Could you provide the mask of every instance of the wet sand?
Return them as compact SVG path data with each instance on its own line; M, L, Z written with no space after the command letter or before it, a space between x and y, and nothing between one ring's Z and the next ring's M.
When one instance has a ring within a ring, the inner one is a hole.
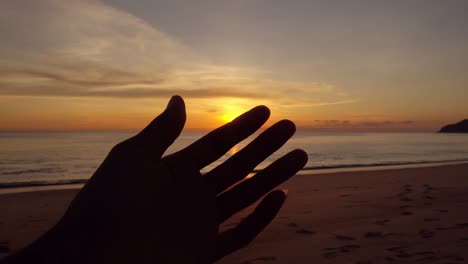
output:
M280 187L289 189L288 200L276 219L253 243L244 249L223 259L220 263L412 263L468 263L468 188L468 164L428 167L310 175L299 175ZM36 238L58 220L78 189L66 189L4 194L0 194L0 255L20 248ZM243 212L224 224L222 229L234 226L249 212Z

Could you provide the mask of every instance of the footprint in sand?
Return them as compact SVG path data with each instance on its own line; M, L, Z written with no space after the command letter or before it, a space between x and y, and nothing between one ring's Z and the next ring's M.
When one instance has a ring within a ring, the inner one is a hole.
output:
M428 184L424 184L423 187L424 187L424 191L422 192L427 193L428 193L436 189L432 186Z
M392 257L389 256L385 258L389 261L397 261L397 259L412 258L410 257L414 256L407 252L408 248L409 247L403 246L395 246L391 247L386 249L386 250L391 252L395 255Z
M336 257L340 255L340 252L338 251L335 251L331 252L327 252L323 254L323 257L326 258L332 258Z
M350 245L345 245L339 248L340 250L340 252L344 253L348 253L355 250L360 248L362 246L355 244L348 244Z
M353 241L357 239L354 237L342 235L335 235L335 237L337 240L348 241Z
M302 234L311 235L316 233L316 232L311 230L305 229L300 229L295 231L297 232L295 233ZM291 223L288 223L288 227L294 228L298 228L299 226L299 225L293 222L289 222Z
M431 250L426 250L428 251L423 251L415 252L414 255L415 256L420 258L415 259L415 262L420 262L424 263L443 260L447 260L450 262L445 262L448 263L454 263L450 261L452 261L458 262L463 261L466 259L464 257L458 256L448 255L450 256L442 256L435 254L437 253Z
M383 238L385 235L381 232L368 232L364 234L364 237L367 238Z
M391 221L388 219L384 219L382 220L378 220L374 222L376 225L385 225L389 222Z
M392 262L397 262L400 260L407 259L411 259L411 263L422 262L424 263L429 262L434 260L438 260L441 259L437 256L436 256L434 251L428 250L423 251L411 252L408 247L404 246L393 246L395 247L387 248L387 250L393 253L393 257L389 256L385 258L387 261Z
M407 202L413 201L414 200L410 198L405 196L406 197L402 197L401 196L400 201Z
M395 233L390 233L374 232L368 232L364 234L364 237L369 239L376 238L384 238L386 237L395 235Z
M249 264L267 261L275 261L278 259L274 256L267 256L263 257L259 257L251 260L246 260L248 261L241 262L241 264Z
M431 255L427 256L424 256L415 260L417 262L424 262L422 263L437 261L441 259L441 258L435 255Z
M397 195L400 199L400 201L407 202L413 201L413 199L407 196L412 193L413 193L413 189L412 189L411 185L407 184L403 186L403 191L402 191Z
M325 250L326 252L322 255L326 258L333 258L338 256L342 254L340 253L349 253L358 249L362 247L361 246L356 244L349 244L338 247L333 247L325 248Z
M448 230L463 229L468 228L468 223L460 223L456 224L452 226L448 226L444 227L440 226L436 227L437 230L443 230L441 231Z
M407 252L403 251L401 251L399 252L395 255L397 258L410 258L413 256Z
M430 250L426 251L423 251L415 252L414 255L420 258L415 259L416 262L421 262L425 263L428 262L437 261L441 259L439 256L437 256L435 252Z
M414 255L420 255L425 256L429 255L433 255L436 253L433 251L417 251L419 252L415 252Z
M299 229L301 230L297 230L296 233L300 234L304 234L311 235L317 233L315 232L310 230L304 229Z
M385 249L392 252L403 251L407 249L409 248L405 246L395 246Z
M426 229L422 229L424 230L420 230L418 234L423 238L426 239L432 238L433 237L435 233L433 231Z

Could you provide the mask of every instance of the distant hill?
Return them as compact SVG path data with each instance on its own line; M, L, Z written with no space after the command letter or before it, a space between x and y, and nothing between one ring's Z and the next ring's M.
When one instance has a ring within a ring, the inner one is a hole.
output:
M440 129L438 133L468 133L468 119L466 119L454 124L450 124L445 126Z

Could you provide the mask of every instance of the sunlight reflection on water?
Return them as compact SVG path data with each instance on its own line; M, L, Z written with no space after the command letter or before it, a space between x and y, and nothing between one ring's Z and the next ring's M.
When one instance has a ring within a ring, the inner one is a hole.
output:
M405 133L297 133L285 146L276 152L257 168L262 168L294 148L303 148L309 155L309 163L305 166L314 168L327 167L352 167L374 165L445 161L458 160L468 160L468 134ZM0 133L0 186L16 183L40 182L45 183L82 180L88 179L105 157L113 145L131 136L131 133L117 132L102 132L92 133ZM203 136L203 133L185 132L179 138L166 152L171 153L181 149ZM251 137L234 147L222 157L202 170L206 172L237 153L255 137Z

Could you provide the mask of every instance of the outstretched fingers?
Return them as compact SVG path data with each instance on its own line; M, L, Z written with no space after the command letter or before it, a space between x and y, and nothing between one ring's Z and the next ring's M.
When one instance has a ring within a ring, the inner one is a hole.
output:
M216 198L217 218L219 223L223 222L234 214L252 204L275 187L291 177L304 167L308 159L307 153L302 150L298 149L290 152L259 172L251 178L244 181L225 192L221 194Z
M252 213L237 226L220 234L217 239L215 254L213 261L216 261L225 256L247 245L272 221L279 211L286 198L286 192L284 191L277 190L268 194L260 203Z
M288 120L282 120L266 130L254 140L240 151L220 165L209 172L205 174L207 183L211 185L215 193L218 194L238 181L244 178L260 163L286 143L289 138L295 133L295 127L294 123Z
M183 160L190 163L196 169L201 169L219 158L235 145L249 136L261 127L266 122L269 117L270 113L269 109L265 106L258 106L243 114L224 126L220 127L206 135L189 146L175 154L176 155Z
M135 137L142 141L143 147L147 147L155 157L161 157L168 147L177 139L184 127L186 118L185 105L182 97L176 95L171 98L164 112L157 117Z

